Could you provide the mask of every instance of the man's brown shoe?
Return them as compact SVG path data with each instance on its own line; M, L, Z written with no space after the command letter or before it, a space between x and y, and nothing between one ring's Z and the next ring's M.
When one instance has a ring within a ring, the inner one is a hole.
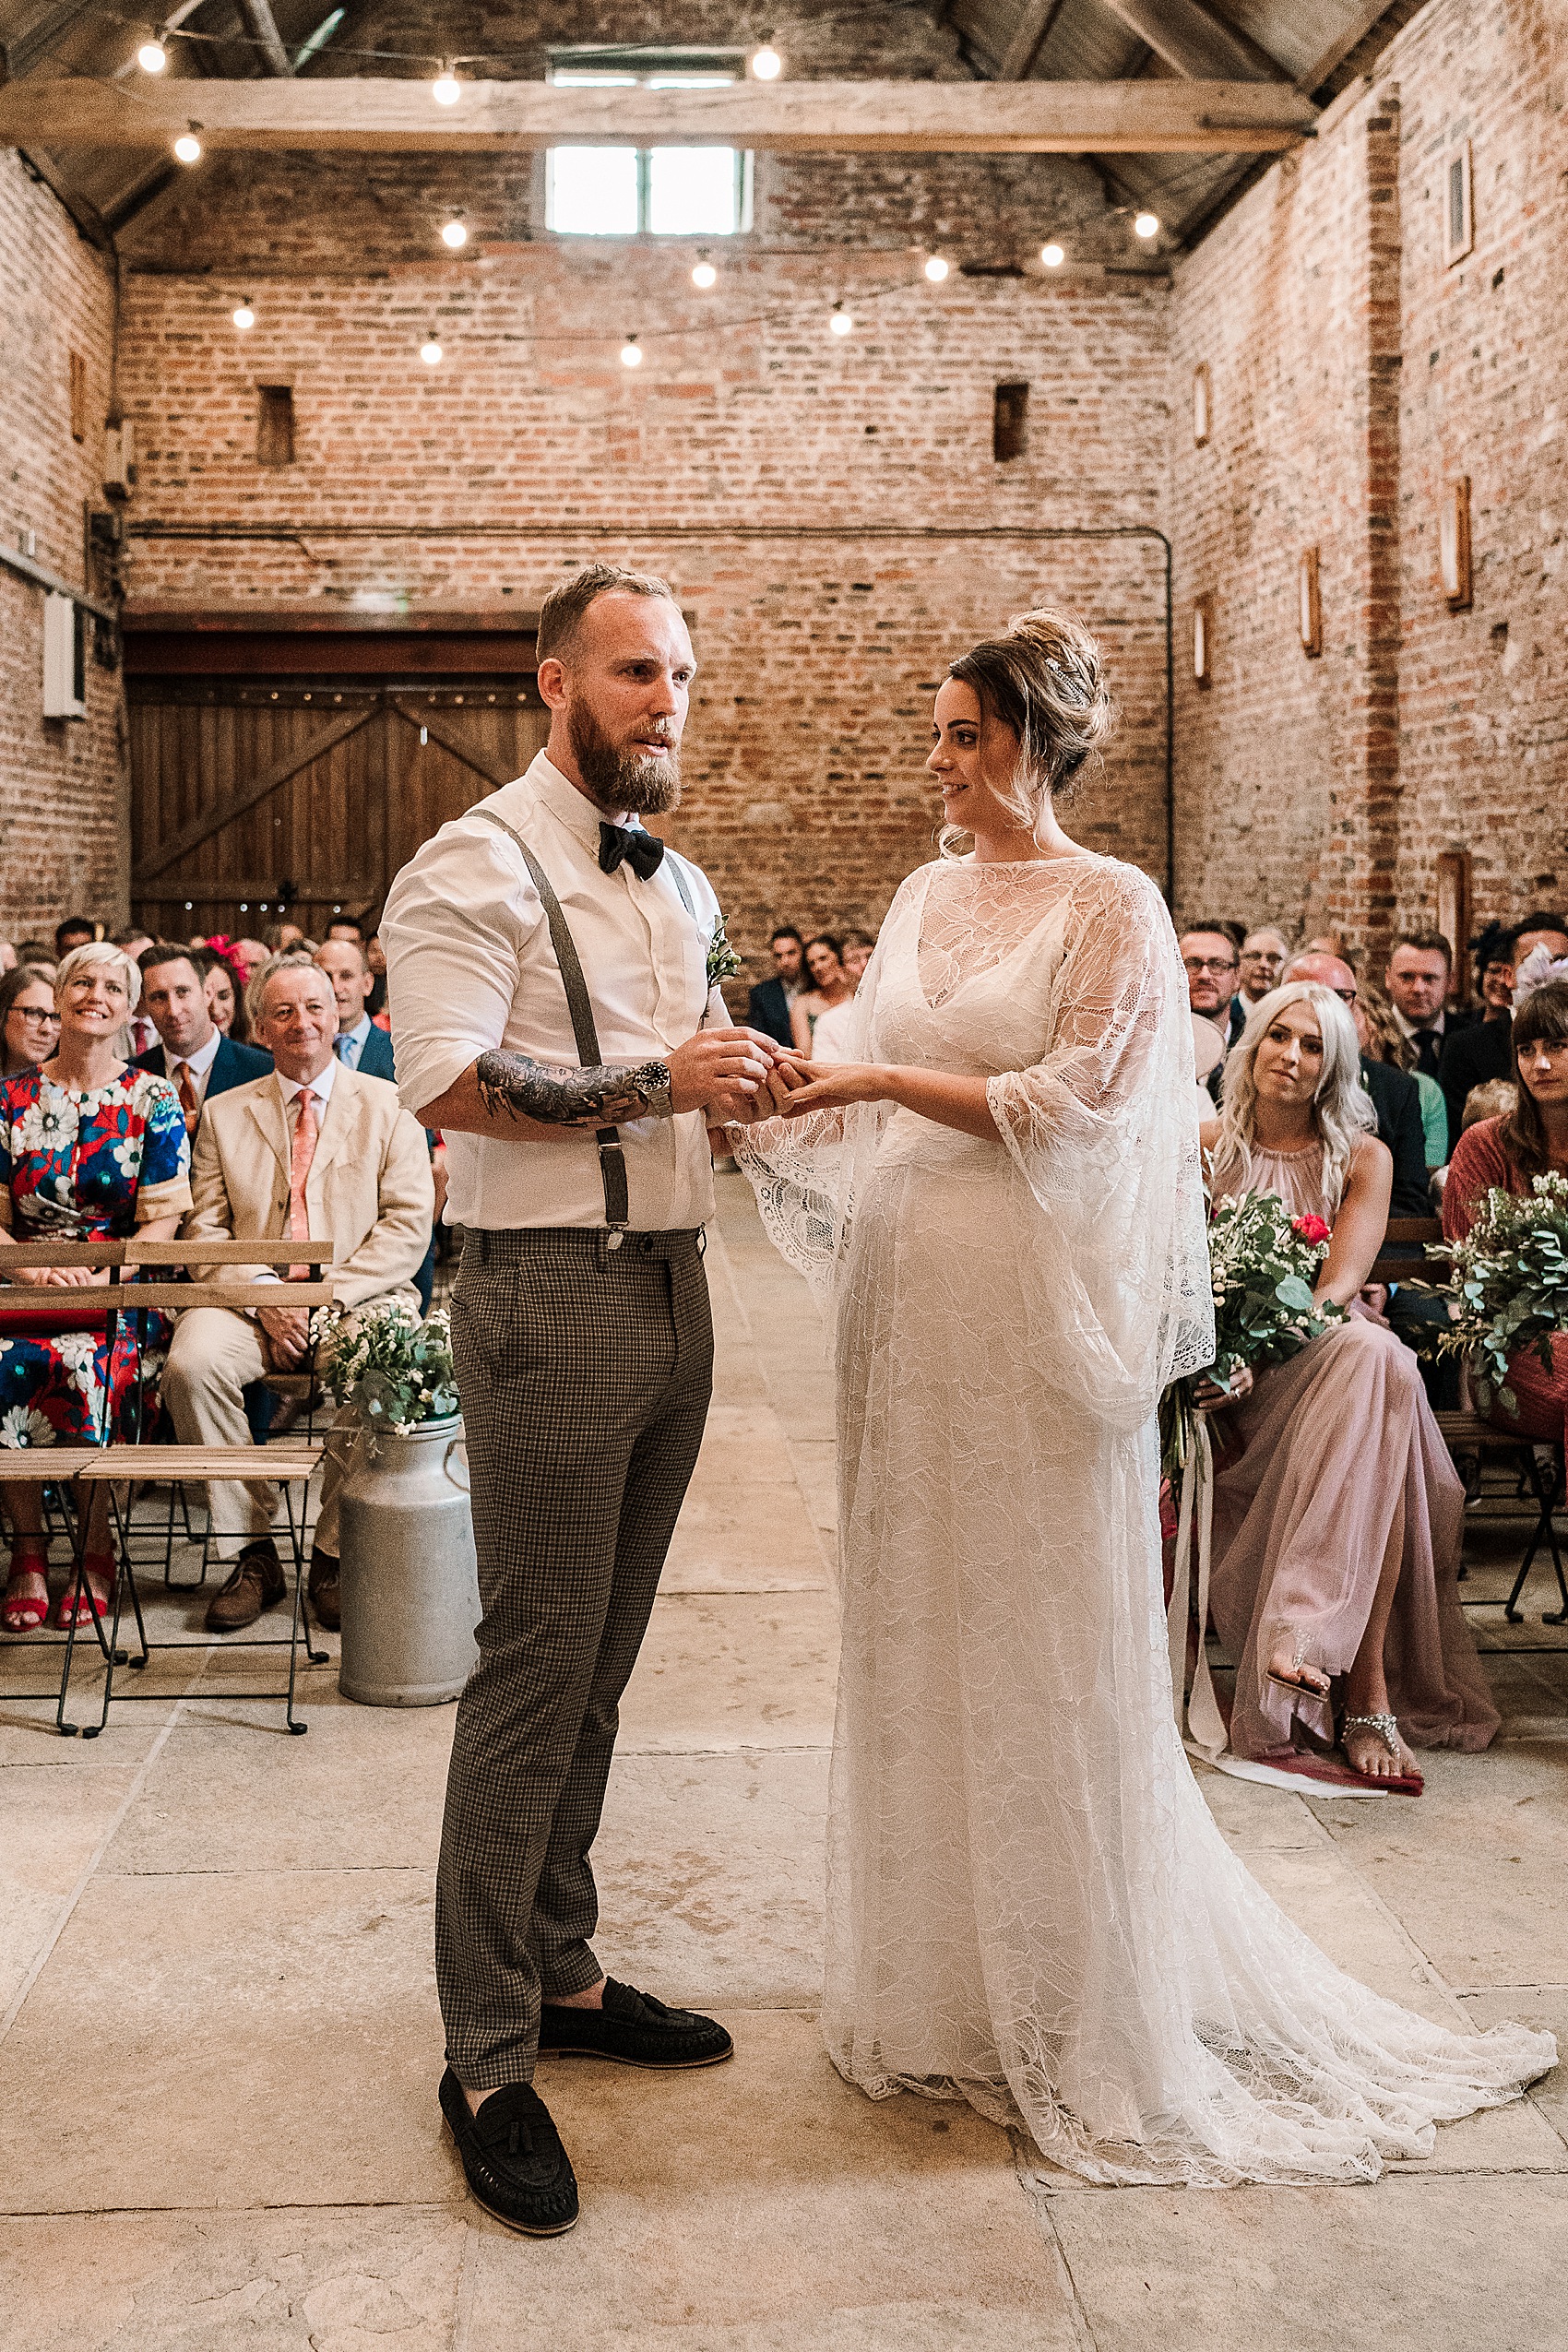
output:
M338 1558L313 1548L307 1574L307 1592L310 1604L319 1624L325 1631L335 1632L340 1631L339 1580L339 1563Z
M265 1609L274 1606L285 1597L288 1584L272 1538L263 1538L244 1546L230 1576L208 1607L205 1622L208 1632L232 1633L253 1624Z

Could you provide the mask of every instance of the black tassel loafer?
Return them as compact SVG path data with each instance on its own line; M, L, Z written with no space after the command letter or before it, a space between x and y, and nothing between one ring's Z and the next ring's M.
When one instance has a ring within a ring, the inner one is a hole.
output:
M547 2002L542 2007L539 2047L541 2054L591 2056L641 2068L672 2070L713 2065L729 2059L733 2053L732 2037L716 2021L695 2013L671 2007L614 1979L605 1978L601 2008Z
M577 2182L547 2108L529 2085L511 2085L486 2097L477 2115L470 2112L461 2084L448 2066L439 2085L439 2103L457 2145L470 2192L484 2209L514 2231L539 2237L564 2234L576 2223L579 2206Z

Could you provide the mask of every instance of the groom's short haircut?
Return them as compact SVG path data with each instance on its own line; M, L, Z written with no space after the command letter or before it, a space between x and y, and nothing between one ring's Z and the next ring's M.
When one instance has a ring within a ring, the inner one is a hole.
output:
M603 564L590 564L546 595L540 606L537 633L536 659L540 662L549 658L564 660L571 651L584 615L596 598L608 593L662 598L677 604L671 587L661 578Z

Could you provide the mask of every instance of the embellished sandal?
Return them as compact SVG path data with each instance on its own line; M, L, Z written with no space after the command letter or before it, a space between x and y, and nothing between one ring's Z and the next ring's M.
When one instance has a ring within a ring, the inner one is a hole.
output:
M1341 1743L1352 1730L1371 1730L1378 1735L1396 1763L1402 1762L1403 1752L1396 1718L1390 1711L1371 1714L1345 1715L1340 1725ZM1401 1771L1388 1775L1357 1773L1359 1777L1388 1792L1419 1796L1424 1791L1424 1776Z
M47 1585L47 1555L37 1552L14 1554L3 1602L0 1606L0 1624L7 1633L28 1633L46 1623L50 1608ZM26 1580L36 1580L42 1589L38 1593L20 1589Z
M1266 1680L1277 1688L1293 1696L1323 1701L1328 1700L1331 1688L1330 1679L1324 1674L1322 1688L1303 1679L1303 1673L1318 1673L1322 1669L1307 1667L1303 1650L1298 1646L1292 1661L1292 1675L1288 1677L1270 1669L1266 1672Z

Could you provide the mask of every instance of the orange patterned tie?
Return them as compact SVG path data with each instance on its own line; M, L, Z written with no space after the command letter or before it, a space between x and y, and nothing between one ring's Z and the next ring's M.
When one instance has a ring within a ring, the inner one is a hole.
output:
M192 1066L188 1061L180 1061L176 1066L176 1073L179 1099L188 1136L193 1139L199 1118L201 1106L194 1088Z
M305 1187L317 1140L318 1128L314 1094L306 1087L296 1096L297 1116L291 1158L288 1238L308 1237L310 1229ZM289 1281L308 1281L312 1269L308 1265L293 1265L287 1270Z

